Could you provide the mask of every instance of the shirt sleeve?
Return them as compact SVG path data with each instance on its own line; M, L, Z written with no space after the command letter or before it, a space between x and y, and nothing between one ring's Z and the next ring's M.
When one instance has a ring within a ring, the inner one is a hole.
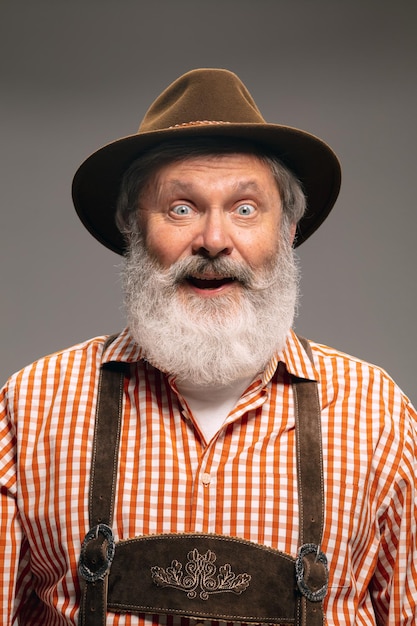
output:
M7 626L12 623L15 601L20 594L16 581L18 576L20 556L24 562L25 544L20 524L17 504L16 425L13 421L9 408L8 386L5 386L0 392L0 522L1 526L0 539L0 622L3 626Z
M399 428L403 430L403 448L395 478L384 498L382 506L376 513L379 526L379 545L378 558L370 587L376 619L381 626L391 624L406 625L415 623L417 607L417 505L416 501L417 453L417 414L411 405L406 404Z

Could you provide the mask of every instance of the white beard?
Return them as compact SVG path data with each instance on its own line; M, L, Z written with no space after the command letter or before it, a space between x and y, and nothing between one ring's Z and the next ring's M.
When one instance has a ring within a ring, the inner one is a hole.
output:
M255 375L263 370L273 355L283 349L295 315L298 292L298 269L292 247L282 239L275 257L261 270L254 271L248 266L225 257L209 259L196 255L179 262L164 270L147 252L141 235L132 235L122 272L128 323L132 336L142 349L144 357L154 366L166 373L174 375L178 381L189 381L196 385L227 385L236 380ZM184 290L181 285L187 275L200 274L206 270L214 271L217 275L234 276L241 283L225 295L203 298Z

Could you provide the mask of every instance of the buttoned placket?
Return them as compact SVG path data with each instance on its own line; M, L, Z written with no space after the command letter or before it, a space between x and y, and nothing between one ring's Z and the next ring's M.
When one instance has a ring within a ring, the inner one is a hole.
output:
M193 512L193 531L200 531L205 529L197 525L197 511L203 511L205 507L205 501L214 495L217 483L216 477L218 472L221 455L217 450L222 446L222 438L230 425L236 422L249 412L254 412L264 404L268 397L268 387L262 378L251 384L248 389L242 396L217 433L202 449L200 462L194 478L194 499L192 504ZM201 438L204 439L196 421L186 402L175 388L175 384L170 384L182 407L181 413L190 428L194 428ZM204 526L204 518L200 521Z

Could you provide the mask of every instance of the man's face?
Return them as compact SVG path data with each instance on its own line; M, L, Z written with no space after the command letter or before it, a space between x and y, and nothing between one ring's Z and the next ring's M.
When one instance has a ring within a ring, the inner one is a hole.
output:
M213 259L225 257L246 264L254 271L259 270L276 255L280 239L280 228L282 212L280 197L276 182L268 165L260 161L256 156L248 154L230 154L218 156L200 156L162 166L150 180L139 201L139 224L145 238L145 245L150 255L165 269L177 262L191 256L197 256ZM181 284L181 289L202 298L213 298L230 295L241 287L239 281L217 276L211 269L190 277Z
M298 272L291 244L295 230L281 229L282 213L279 191L268 165L249 154L231 154L218 157L195 157L161 167L149 180L138 201L138 232L131 233L123 271L123 278L128 324L132 335L142 349L146 360L164 372L174 374L179 381L191 381L199 385L226 385L241 378L253 376L261 371L273 354L283 348L294 317L298 290Z

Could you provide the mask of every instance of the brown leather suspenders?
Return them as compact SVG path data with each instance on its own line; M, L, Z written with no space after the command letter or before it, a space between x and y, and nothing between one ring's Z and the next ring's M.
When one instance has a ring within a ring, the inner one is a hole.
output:
M295 559L288 554L238 538L201 533L151 535L122 541L115 543L111 526L112 522L122 407L124 375L128 365L118 363L110 363L103 366L101 371L91 474L89 511L90 529L83 541L79 566L82 591L79 626L105 626L107 610L124 613L173 614L201 619L301 626L322 626L324 621L322 603L327 590L327 559L320 549L323 526L324 507L320 411L316 382L293 377L296 412L297 465L298 479L300 528L299 554ZM306 349L310 350L306 340L301 340Z
M113 362L102 366L99 383L97 408L90 479L89 508L90 529L84 539L79 566L82 592L79 622L79 626L103 626L106 621L108 577L109 568L114 556L115 545L111 529L118 461L119 443L122 416L123 388L126 364Z

